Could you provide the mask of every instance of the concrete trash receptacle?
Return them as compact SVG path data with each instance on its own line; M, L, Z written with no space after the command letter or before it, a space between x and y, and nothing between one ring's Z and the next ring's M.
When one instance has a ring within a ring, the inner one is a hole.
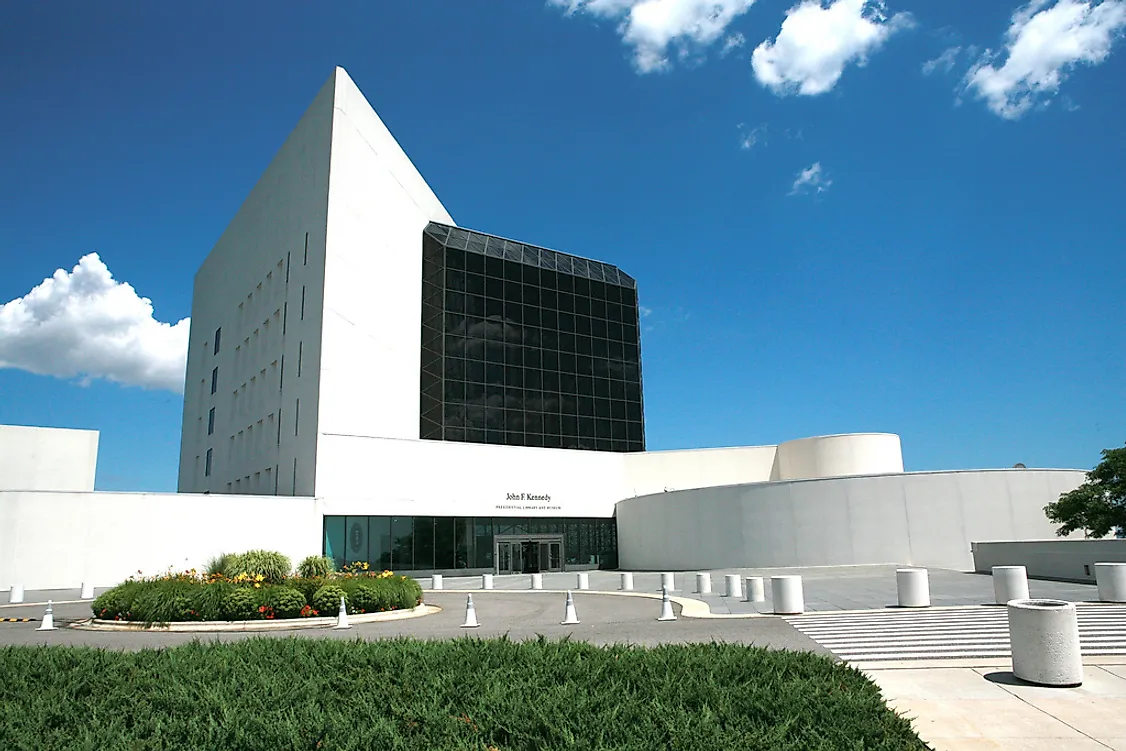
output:
M1007 602L1008 627L1011 646L1013 673L1016 678L1033 684L1052 687L1072 687L1082 685L1083 673L1076 608L1074 603L1048 599L1017 599Z
M992 571L995 599L997 604L1005 604L1012 600L1029 600L1029 593L1026 570L1024 566L993 566Z
M1126 602L1126 563L1095 563L1094 567L1099 600L1105 602Z

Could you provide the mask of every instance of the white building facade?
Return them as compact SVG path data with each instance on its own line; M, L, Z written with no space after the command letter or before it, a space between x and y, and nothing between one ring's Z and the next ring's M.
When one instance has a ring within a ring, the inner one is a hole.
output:
M669 451L645 451L636 282L613 265L459 228L344 70L335 69L195 275L177 494L92 493L97 436L0 427L0 526L0 588L17 583L33 588L112 584L133 573L203 565L214 554L257 547L278 549L295 559L323 552L341 564L359 561L404 572L507 573L593 568L654 569L771 567L850 563L894 563L969 568L971 540L1053 535L1041 507L1082 482L1084 472L1064 469L904 474L899 437L891 434L824 436L765 446Z

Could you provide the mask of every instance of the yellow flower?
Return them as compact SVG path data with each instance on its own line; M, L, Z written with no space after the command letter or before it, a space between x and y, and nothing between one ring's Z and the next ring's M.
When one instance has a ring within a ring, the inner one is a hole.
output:
M254 588L260 588L261 586L262 585L258 582L256 582L253 584Z

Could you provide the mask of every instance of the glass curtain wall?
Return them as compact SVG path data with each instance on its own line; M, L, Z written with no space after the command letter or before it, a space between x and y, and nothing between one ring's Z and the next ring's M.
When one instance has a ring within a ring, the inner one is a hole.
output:
M564 537L564 562L570 566L596 566L600 568L617 568L616 523L614 519L594 518L572 519L505 517L405 517L379 516L325 516L324 521L324 554L332 558L338 569L345 564L367 562L373 570L418 571L494 568L494 536L499 535L560 534Z
M624 452L644 451L644 438L638 300L635 280L611 265L431 222L423 233L421 404L420 425L422 439Z

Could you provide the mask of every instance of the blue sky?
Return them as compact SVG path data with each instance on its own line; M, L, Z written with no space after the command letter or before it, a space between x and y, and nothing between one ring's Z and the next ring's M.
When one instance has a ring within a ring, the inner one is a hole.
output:
M115 278L151 300L157 322L174 324L190 315L192 276L292 127L336 64L350 73L459 224L618 264L640 281L648 444L652 449L769 444L798 437L852 431L890 431L902 435L907 469L1031 466L1090 468L1101 449L1125 442L1126 1L461 0L311 3L6 3L0 8L0 422L91 428L102 431L98 487L102 489L175 489L182 401L168 377L181 331L147 319L148 310L121 287L92 304L81 295L107 280L95 265L56 284L35 318L25 294L96 251Z

